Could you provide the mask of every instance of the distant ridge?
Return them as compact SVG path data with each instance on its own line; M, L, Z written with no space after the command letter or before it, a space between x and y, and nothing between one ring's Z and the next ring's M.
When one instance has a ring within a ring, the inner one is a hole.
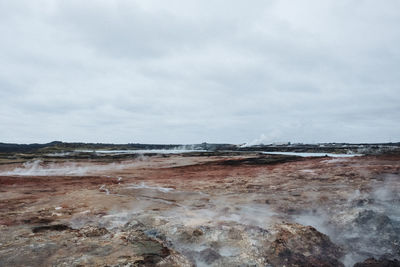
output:
M41 144L33 143L35 144L26 144L4 143L0 143L0 152L6 153L11 152L15 152L26 153L39 151L61 151L59 150L68 151L72 151L78 149L97 150L101 149L112 150L141 149L171 149L182 145L170 144L165 144L160 145L152 144L113 144L95 143L91 143L75 142L71 143L58 141L54 141L49 143Z
M7 153L14 152L21 153L44 152L63 151L86 150L135 150L168 149L185 148L183 149L212 150L220 149L233 150L237 148L237 145L225 144L214 144L206 143L185 145L181 144L142 144L138 143L118 144L102 143L64 142L58 141L54 141L49 143L41 144L33 143L35 144L26 144L4 143L0 143L0 153Z
M331 152L356 151L372 149L377 150L385 148L391 148L396 149L400 148L400 142L394 143L334 143L312 144L282 144L258 145L243 147L239 145L229 144L217 144L207 143L183 145L184 144L145 144L135 143L121 144L99 143L69 142L54 141L49 143L41 144L36 143L30 144L0 143L0 153L23 153L46 152L64 151L65 152L79 150L140 150L163 149L175 149L179 148L201 150L215 151L219 150L236 151L261 151L300 152Z

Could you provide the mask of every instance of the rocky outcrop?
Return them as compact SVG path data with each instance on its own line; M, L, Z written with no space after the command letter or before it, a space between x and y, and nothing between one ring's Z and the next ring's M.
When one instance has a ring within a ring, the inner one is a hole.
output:
M97 237L106 235L106 234L110 232L106 229L107 228L92 226L86 226L82 228L79 231L80 234L86 237Z
M342 249L330 241L329 237L319 232L314 228L310 226L305 226L298 224L283 224L277 226L278 230L275 239L272 243L266 250L266 254L269 262L275 266L325 266L344 266L338 259L343 255Z

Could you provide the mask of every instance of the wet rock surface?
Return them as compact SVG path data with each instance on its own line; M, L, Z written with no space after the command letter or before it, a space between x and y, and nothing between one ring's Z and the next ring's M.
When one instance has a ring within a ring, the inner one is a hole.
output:
M154 156L117 162L113 159L97 161L83 159L73 163L61 160L22 165L16 163L0 165L0 246L0 266L354 266L398 266L400 237L400 156L395 154L341 159L325 157L319 158L302 158L251 154L217 155L210 154L200 156L192 155ZM19 175L8 175L17 168Z

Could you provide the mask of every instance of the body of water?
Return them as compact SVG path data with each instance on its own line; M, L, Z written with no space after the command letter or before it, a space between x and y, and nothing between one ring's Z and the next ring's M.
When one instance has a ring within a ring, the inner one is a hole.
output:
M316 153L298 152L261 152L264 154L275 154L286 155L290 155L304 157L321 157L325 156L332 157L347 157L362 156L362 154L343 154L325 153Z

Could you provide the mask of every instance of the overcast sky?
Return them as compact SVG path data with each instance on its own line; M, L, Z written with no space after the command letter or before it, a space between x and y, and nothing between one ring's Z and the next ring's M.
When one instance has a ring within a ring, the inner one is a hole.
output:
M377 142L400 141L400 0L300 0L241 1L141 0L68 1L44 0L0 0L0 142L15 142L22 143L60 141L105 142L180 143L217 142L241 143L257 139L266 143L277 141L308 142Z

